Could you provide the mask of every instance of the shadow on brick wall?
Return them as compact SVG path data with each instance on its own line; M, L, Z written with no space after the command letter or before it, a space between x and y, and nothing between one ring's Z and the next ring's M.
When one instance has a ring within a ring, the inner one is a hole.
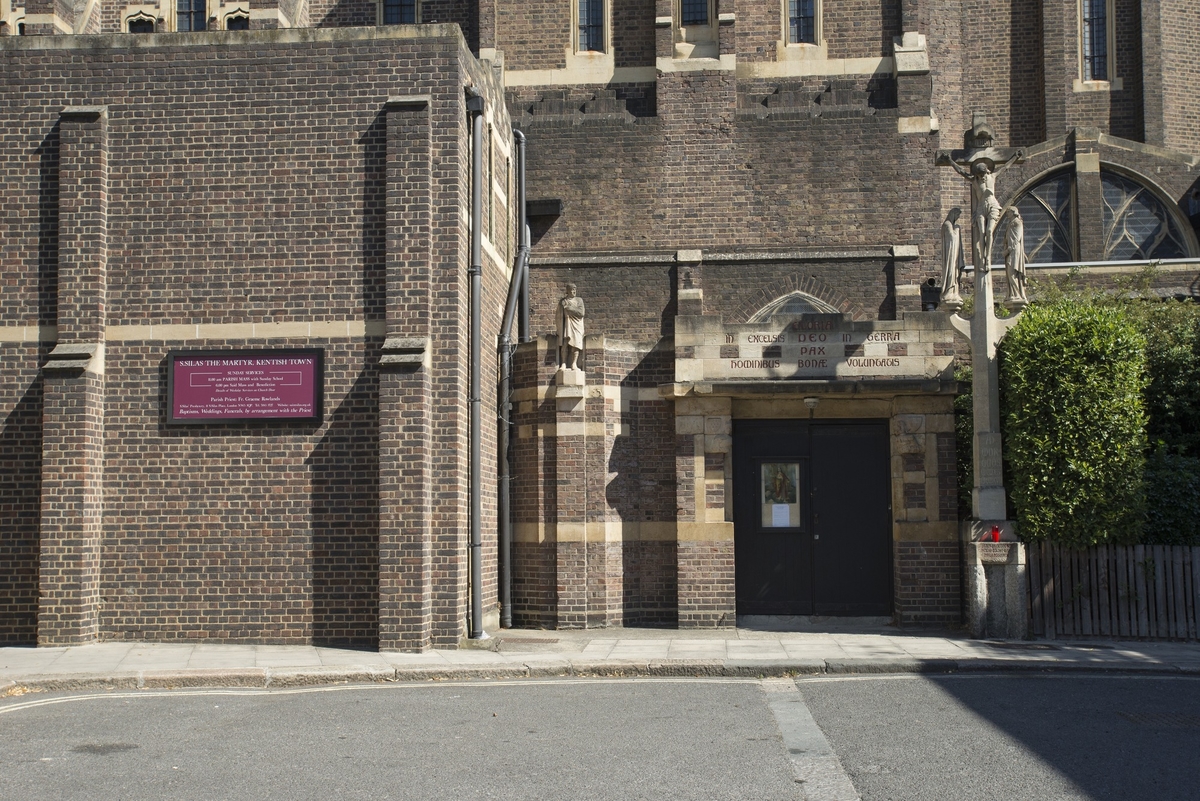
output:
M387 162L386 115L380 112L363 133L358 142L363 148L364 173L363 178L362 233L362 281L363 293L362 304L365 321L385 320L386 316L387 178Z
M675 420L672 404L657 400L630 400L620 422L628 427L628 433L614 437L607 470L612 477L606 486L606 501L625 523L672 523L676 517ZM645 537L637 539L626 538L622 544L623 592L623 619L626 626L677 626L677 558L675 542ZM673 379L674 360L672 351L654 350L644 355L622 381L622 387L635 388L655 387Z
M35 152L39 163L38 230L37 254L38 274L38 323L43 326L56 324L57 302L57 287L59 164L59 126L57 122Z
M378 375L373 369L360 375L342 403L327 416L328 428L307 461L312 474L312 641L319 646L378 647L378 534L379 530L378 441ZM376 362L376 348L367 351L367 364Z
M42 383L40 377L32 381L12 410L0 425L0 511L6 522L0 529L0 561L5 567L0 573L0 645L35 645L37 634L38 587L42 436ZM43 347L40 356L49 348Z

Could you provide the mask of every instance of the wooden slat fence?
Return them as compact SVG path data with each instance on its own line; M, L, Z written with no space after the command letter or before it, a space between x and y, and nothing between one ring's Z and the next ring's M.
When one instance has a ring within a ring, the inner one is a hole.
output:
M1032 635L1048 637L1084 637L1189 640L1200 640L1200 547L1149 545L1127 546L1099 546L1084 550L1073 550L1043 543L1027 544L1027 554Z

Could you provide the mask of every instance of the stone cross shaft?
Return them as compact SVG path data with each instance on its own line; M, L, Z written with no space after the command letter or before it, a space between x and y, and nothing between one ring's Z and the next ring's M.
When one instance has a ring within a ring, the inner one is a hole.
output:
M972 223L974 278L975 285L973 314L969 320L953 313L949 317L951 325L971 343L973 374L973 437L974 483L972 497L972 515L976 521L1003 521L1007 518L1005 489L1003 482L998 379L997 346L1019 317L1019 313L1006 318L996 317L991 274L991 254L1000 208L994 192L996 175L1023 157L1019 149L993 147L993 135L983 116L976 114L974 126L967 137L968 149L937 152L937 165L952 167L972 184Z

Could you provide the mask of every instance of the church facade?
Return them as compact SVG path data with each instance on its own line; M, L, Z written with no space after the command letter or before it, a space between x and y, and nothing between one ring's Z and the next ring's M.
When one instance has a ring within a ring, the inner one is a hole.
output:
M983 134L1019 156L997 176L996 295L1006 297L1002 251L1019 209L1027 277L1103 282L1141 271L1163 296L1194 297L1200 272L1200 101L1189 87L1200 14L1184 0L772 0L407 0L0 3L0 205L3 209L0 398L0 640L48 645L120 639L343 643L407 650L449 646L496 627L733 626L740 619L867 616L907 626L959 626L963 612L963 547L954 405L967 346L938 304L948 265L969 286L941 232L961 209L961 250L972 252L969 183L937 157Z

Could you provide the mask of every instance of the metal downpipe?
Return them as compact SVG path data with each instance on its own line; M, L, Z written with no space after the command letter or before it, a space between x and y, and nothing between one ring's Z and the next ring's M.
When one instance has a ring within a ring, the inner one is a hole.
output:
M482 639L488 637L483 629L482 592L482 539L481 530L482 508L480 479L481 471L481 341L482 261L482 232L481 228L483 165L483 122L484 100L476 89L467 88L467 110L472 116L472 135L471 238L469 307L470 321L469 411L470 415L469 429L470 563L471 616L470 633L471 639Z

